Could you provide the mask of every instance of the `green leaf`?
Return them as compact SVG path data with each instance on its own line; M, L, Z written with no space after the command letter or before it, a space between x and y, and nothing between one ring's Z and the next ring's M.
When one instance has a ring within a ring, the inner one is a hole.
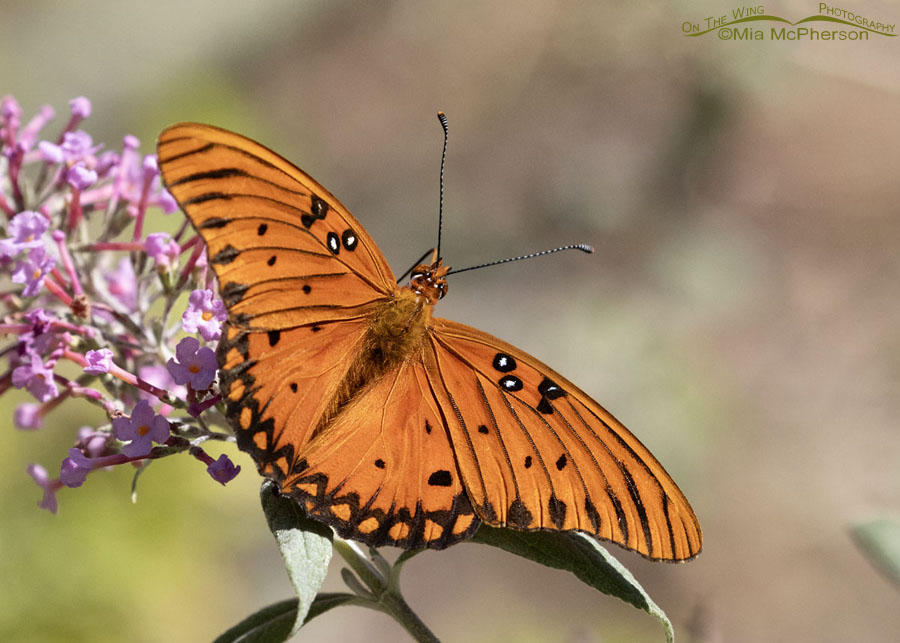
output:
M293 626L296 620L298 599L292 598L268 606L248 617L215 639L214 643L281 643L291 636ZM313 618L335 607L346 604L355 604L358 600L355 596L344 593L319 593L307 612L304 624Z
M856 544L871 564L891 582L896 586L900 587L900 519L892 517L871 520L855 524L850 529L851 536Z
M308 611L304 624L316 617L336 607L343 605L360 605L360 599L352 594L344 593L319 593Z
M302 625L326 576L328 565L332 555L332 543L333 533L329 527L308 517L300 506L292 499L281 496L275 483L266 479L261 488L260 497L269 527L275 537L286 565L288 576L298 596L298 606L294 623L289 635L294 634Z
M469 542L491 545L549 567L569 571L586 584L605 594L616 597L656 617L663 624L668 642L674 642L674 632L671 623L665 614L651 599L628 570L601 546L593 537L577 532L519 531L482 525Z
M250 616L231 628L215 639L213 643L281 643L290 637L296 620L298 599L289 599L268 606Z

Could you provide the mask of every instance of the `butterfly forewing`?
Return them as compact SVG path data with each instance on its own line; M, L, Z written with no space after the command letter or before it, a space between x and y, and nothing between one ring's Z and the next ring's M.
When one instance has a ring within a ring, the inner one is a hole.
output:
M186 212L208 245L210 262L219 277L220 289L234 324L264 330L289 328L322 320L340 319L354 316L350 310L389 295L395 286L390 268L373 241L337 199L306 174L270 150L244 137L208 125L182 124L164 130L159 139L159 164L166 186Z
M282 481L296 461L297 452L316 429L329 402L342 383L365 335L368 316L376 302L389 296L395 286L390 268L370 237L337 199L305 173L267 148L236 134L207 125L181 124L166 129L159 138L159 165L164 182L204 239L229 315L218 349L222 392L241 447L252 454L262 473Z
M434 319L430 330L434 352L433 377L443 383L450 435L467 490L480 517L485 523L527 529L581 530L623 545L653 559L684 560L699 553L701 538L697 520L681 492L652 454L609 413L566 379L519 349L475 329L443 319Z

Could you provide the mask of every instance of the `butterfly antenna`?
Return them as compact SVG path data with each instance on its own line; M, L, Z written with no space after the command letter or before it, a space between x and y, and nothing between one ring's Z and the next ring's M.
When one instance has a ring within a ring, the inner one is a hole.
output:
M449 271L447 275L455 274L463 272L487 267L515 261L529 259L567 250L579 250L586 253L594 253L593 247L585 244L574 244L520 256L500 260L456 270Z
M448 137L448 122L447 118L443 112L438 112L437 115L443 129L444 136L443 148L440 171L440 186L439 209L439 224L437 248L437 258L441 259L441 251L442 215L443 207L444 185L444 169L447 151Z
M434 252L434 249L430 249L422 255L418 261L417 261L400 276L397 280L398 284L415 269L415 267L419 265L430 255Z

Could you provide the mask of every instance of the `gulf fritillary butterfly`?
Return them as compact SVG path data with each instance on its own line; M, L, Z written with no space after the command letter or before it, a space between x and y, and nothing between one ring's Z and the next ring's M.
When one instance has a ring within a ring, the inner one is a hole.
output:
M166 185L206 243L228 316L218 348L221 392L240 447L254 458L261 474L272 479L313 516L332 526L340 535L373 545L440 549L470 537L481 523L523 530L580 530L657 560L687 560L700 553L701 526L685 497L657 460L623 425L579 388L530 355L477 329L433 316L433 306L447 293L447 268L434 250L431 262L414 268L408 285L399 287L379 248L348 210L313 178L269 149L240 135L208 125L185 123L165 129L158 141L159 166Z

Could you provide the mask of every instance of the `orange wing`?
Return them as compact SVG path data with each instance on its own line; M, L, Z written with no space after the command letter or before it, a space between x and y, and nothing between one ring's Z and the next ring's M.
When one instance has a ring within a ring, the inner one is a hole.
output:
M236 426L239 446L253 456L261 472L282 482L296 459L297 450L310 438L363 343L371 310L392 293L395 281L387 262L365 230L335 197L300 169L263 146L236 134L204 124L178 124L163 131L158 144L161 177L207 244L211 264L218 276L220 293L230 312L218 348L222 391L227 401L227 417Z
M427 371L421 360L413 358L372 384L343 409L326 430L319 433L305 446L294 472L285 480L284 489L306 508L309 514L330 524L340 535L365 542L373 546L392 545L408 548L442 548L471 536L480 523L464 490L441 410L431 390Z
M450 437L466 490L478 516L487 524L522 529L580 530L622 545L651 559L686 560L700 553L702 537L697 518L678 487L651 453L623 425L576 386L528 354L492 336L462 324L435 318L431 324L428 374L447 420Z
M395 287L393 273L372 239L339 201L307 174L275 153L245 137L209 125L179 124L165 130L158 141L159 163L164 182L205 240L233 326L256 330L279 330L319 322L360 317L371 303L390 295Z

